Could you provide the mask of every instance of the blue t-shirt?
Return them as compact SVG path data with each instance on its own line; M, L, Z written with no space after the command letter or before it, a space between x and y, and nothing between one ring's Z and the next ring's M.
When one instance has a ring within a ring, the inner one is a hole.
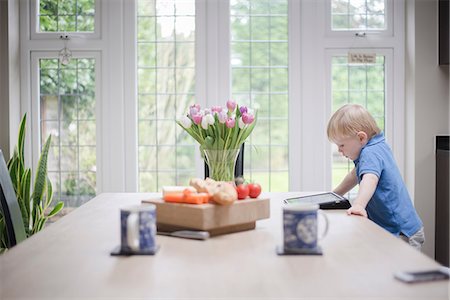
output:
M358 158L354 161L358 182L360 182L364 174L370 173L376 175L379 179L378 184L374 193L366 208L369 219L387 230L397 236L401 233L408 237L412 236L423 226L422 222L413 206L409 195L393 156L390 147L386 144L383 132L369 139L367 144L363 147Z

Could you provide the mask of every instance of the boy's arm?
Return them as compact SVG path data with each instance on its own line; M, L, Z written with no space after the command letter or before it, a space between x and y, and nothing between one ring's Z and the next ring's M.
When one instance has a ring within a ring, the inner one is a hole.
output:
M362 216L367 217L367 213L365 209L376 189L379 179L375 174L367 173L363 175L360 185L357 198L355 200L352 205L352 207L347 210L347 214L349 215L353 214Z
M333 191L334 192L337 194L342 196L351 190L357 184L356 169L354 168L349 172L343 180Z

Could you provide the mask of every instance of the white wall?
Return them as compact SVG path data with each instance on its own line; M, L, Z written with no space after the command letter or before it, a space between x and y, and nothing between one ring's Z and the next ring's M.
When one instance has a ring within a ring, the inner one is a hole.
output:
M423 252L434 259L435 205L435 135L449 133L449 66L439 66L437 60L438 47L437 12L438 0L416 0L414 1L406 1L407 9L406 31L407 35L406 76L407 114L407 136L406 163L410 165L407 170L407 182L413 197L416 208L424 223L426 239Z
M8 1L0 1L0 148L3 152L5 157L9 157L9 119L8 90L8 29L7 23L8 17Z
M6 160L8 159L15 145L20 119L20 73L19 40L19 2L14 0L0 0L0 148L3 152Z

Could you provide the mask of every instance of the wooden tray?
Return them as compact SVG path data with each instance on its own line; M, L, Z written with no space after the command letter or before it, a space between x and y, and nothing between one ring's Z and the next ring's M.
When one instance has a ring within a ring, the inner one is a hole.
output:
M182 229L199 230L207 231L213 236L228 233L254 229L256 224L256 220L264 219L270 217L270 206L269 199L262 199L258 198L254 199L236 200L232 205L218 205L210 203L198 205L192 204L167 203L160 199L149 199L141 201L144 203L151 203L156 205L157 223L158 230L163 231L174 231Z

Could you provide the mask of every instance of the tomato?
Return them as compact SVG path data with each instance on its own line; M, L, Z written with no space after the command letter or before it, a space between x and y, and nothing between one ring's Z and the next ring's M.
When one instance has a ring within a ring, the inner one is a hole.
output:
M238 195L238 199L240 200L244 199L249 196L249 190L248 185L244 184L241 184L237 186L236 189Z
M261 188L260 184L256 183L251 183L247 185L247 186L249 190L249 196L252 198L257 198L261 193L262 188Z

